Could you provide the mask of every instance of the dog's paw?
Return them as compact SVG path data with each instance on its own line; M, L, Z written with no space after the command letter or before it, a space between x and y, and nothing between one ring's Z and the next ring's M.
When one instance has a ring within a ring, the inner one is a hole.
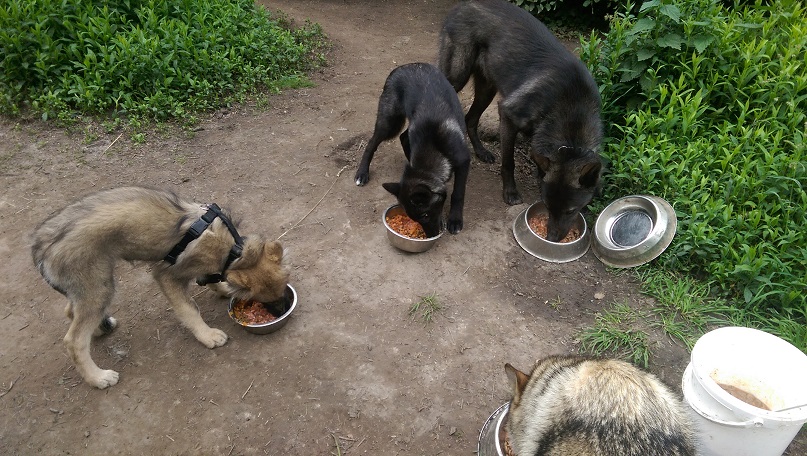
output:
M463 228L463 220L461 219L459 220L449 220L447 224L447 230L452 234L458 234Z
M357 186L364 186L369 180L369 172L357 171L356 175L355 176L355 182Z
M101 323L95 330L93 334L94 337L98 337L112 333L118 325L117 320L113 317L105 316Z
M108 387L112 386L118 383L119 379L119 373L113 370L103 370L99 369L95 375L89 376L84 380L89 384L99 389L104 389Z
M511 205L517 205L522 203L523 201L518 191L504 191L503 198L506 204Z
M199 333L196 337L201 343L207 347L212 349L217 347L222 346L227 342L228 338L227 334L221 330L214 328L208 328L203 332Z
M495 161L495 155L486 149L482 148L484 149L477 150L476 153L477 157L483 162L486 163L494 163Z

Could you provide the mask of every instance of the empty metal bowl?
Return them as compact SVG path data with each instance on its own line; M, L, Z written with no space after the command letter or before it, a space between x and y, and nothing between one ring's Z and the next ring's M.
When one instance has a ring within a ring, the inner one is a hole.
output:
M480 432L478 440L477 456L505 456L504 445L499 439L509 408L509 402L499 407L487 420L484 424Z
M549 262L562 263L572 261L581 257L588 251L590 243L590 234L584 217L580 213L572 227L578 229L581 234L579 238L573 241L566 243L551 242L535 233L529 226L528 219L541 214L546 214L547 210L543 202L536 202L521 213L516 218L513 224L513 231L515 239L525 251L538 258Z
M282 312L276 319L266 323L260 324L244 324L236 319L233 312L233 308L238 301L236 298L231 298L229 304L228 312L233 321L250 333L259 334L268 334L277 331L287 324L297 304L297 295L295 290L291 285L287 285L284 296L279 302L264 303L273 309L276 308Z
M413 253L418 253L423 252L431 248L442 235L444 231L443 229L437 236L424 239L420 239L410 238L400 234L391 228L387 222L387 215L392 216L400 214L406 215L405 210L401 206L396 204L388 208L382 215L382 221L387 232L387 236L391 244L398 249Z
M669 203L660 197L643 195L633 195L618 199L607 206L598 217L593 232L592 249L597 257L605 264L613 267L624 268L640 265L655 259L670 245L676 231L677 223L675 211Z

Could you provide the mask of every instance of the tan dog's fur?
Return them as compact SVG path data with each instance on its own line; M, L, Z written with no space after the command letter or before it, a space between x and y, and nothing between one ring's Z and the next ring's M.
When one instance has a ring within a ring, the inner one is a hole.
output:
M227 342L227 335L221 330L209 327L202 319L189 292L189 284L197 278L221 272L229 252L235 241L218 216L199 238L189 244L173 265L162 260L181 239L190 226L208 210L200 204L184 201L171 192L137 187L124 187L99 192L86 197L57 212L38 226L32 237L32 254L35 265L49 284L67 297L66 315L72 320L64 342L77 370L87 383L100 389L117 384L119 377L118 371L100 369L90 357L91 336L111 332L118 323L106 313L114 292L114 267L117 260L154 262L152 274L182 324L189 329L200 342L209 348L221 346ZM273 302L283 296L289 275L283 265L283 249L278 242L268 242L251 235L244 239L242 256L233 262L226 273L225 280L217 290L230 296Z
M694 456L696 446L691 419L682 402L670 389L654 376L624 361L573 356L550 356L538 361L529 376L507 363L505 369L513 389L513 394L505 426L509 442L515 455L580 456Z

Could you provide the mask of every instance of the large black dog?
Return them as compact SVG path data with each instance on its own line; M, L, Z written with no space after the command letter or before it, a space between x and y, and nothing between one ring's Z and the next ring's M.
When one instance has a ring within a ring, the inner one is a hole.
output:
M442 223L442 213L447 194L447 184L453 173L454 181L447 226L449 232L456 234L463 228L463 212L465 189L470 166L470 152L465 141L465 124L462 107L454 89L435 66L425 63L409 63L394 69L387 78L379 100L377 117L373 134L364 152L355 177L356 185L363 186L368 182L370 163L377 148L382 141L391 139L400 133L400 141L408 162L399 183L383 183L383 187L397 197L409 217L421 224L427 236L439 235ZM401 133L406 121L409 127Z
M581 60L566 49L541 22L522 9L503 0L461 1L447 14L440 35L439 66L456 90L460 92L472 75L474 79L474 100L465 118L468 134L477 156L484 162L492 163L496 158L480 142L477 131L480 117L498 92L500 96L499 109L502 162L503 200L510 205L522 203L514 178L514 147L517 134L521 132L531 138L531 156L537 165L541 186L541 196L549 211L548 240L557 242L566 235L580 210L590 202L599 187L602 163L598 153L602 138L599 91L593 78Z

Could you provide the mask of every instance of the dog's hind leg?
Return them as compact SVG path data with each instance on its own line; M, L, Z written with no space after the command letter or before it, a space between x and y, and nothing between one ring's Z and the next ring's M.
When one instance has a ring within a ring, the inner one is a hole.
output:
M494 85L487 80L477 71L474 75L474 100L465 117L466 124L468 135L476 155L480 160L486 163L493 163L495 160L495 156L483 146L478 136L478 127L481 116L493 100L497 91Z
M458 44L450 37L450 33L444 29L441 35L440 39L438 55L438 67L453 87L456 92L460 92L465 86L470 79L477 56L472 45L467 44L463 45Z
M72 308L72 320L68 331L64 338L66 348L78 372L87 383L97 388L102 389L115 385L119 379L119 373L113 370L104 370L99 368L91 357L90 346L93 335L102 332L105 325L111 324L110 332L116 324L114 320L104 314L107 305L111 299L114 288L110 285L81 290L86 293L81 296L68 296L72 303L69 307Z
M183 325L191 331L198 341L209 348L213 348L224 345L229 337L223 331L209 326L204 322L188 290L188 283L156 269L153 275L158 284L169 301L177 317Z
M110 334L117 326L117 320L113 317L105 315L102 320L101 324L94 330L93 335L94 337L98 337L104 335ZM65 315L71 320L73 320L74 316L72 304L69 300L65 308Z

